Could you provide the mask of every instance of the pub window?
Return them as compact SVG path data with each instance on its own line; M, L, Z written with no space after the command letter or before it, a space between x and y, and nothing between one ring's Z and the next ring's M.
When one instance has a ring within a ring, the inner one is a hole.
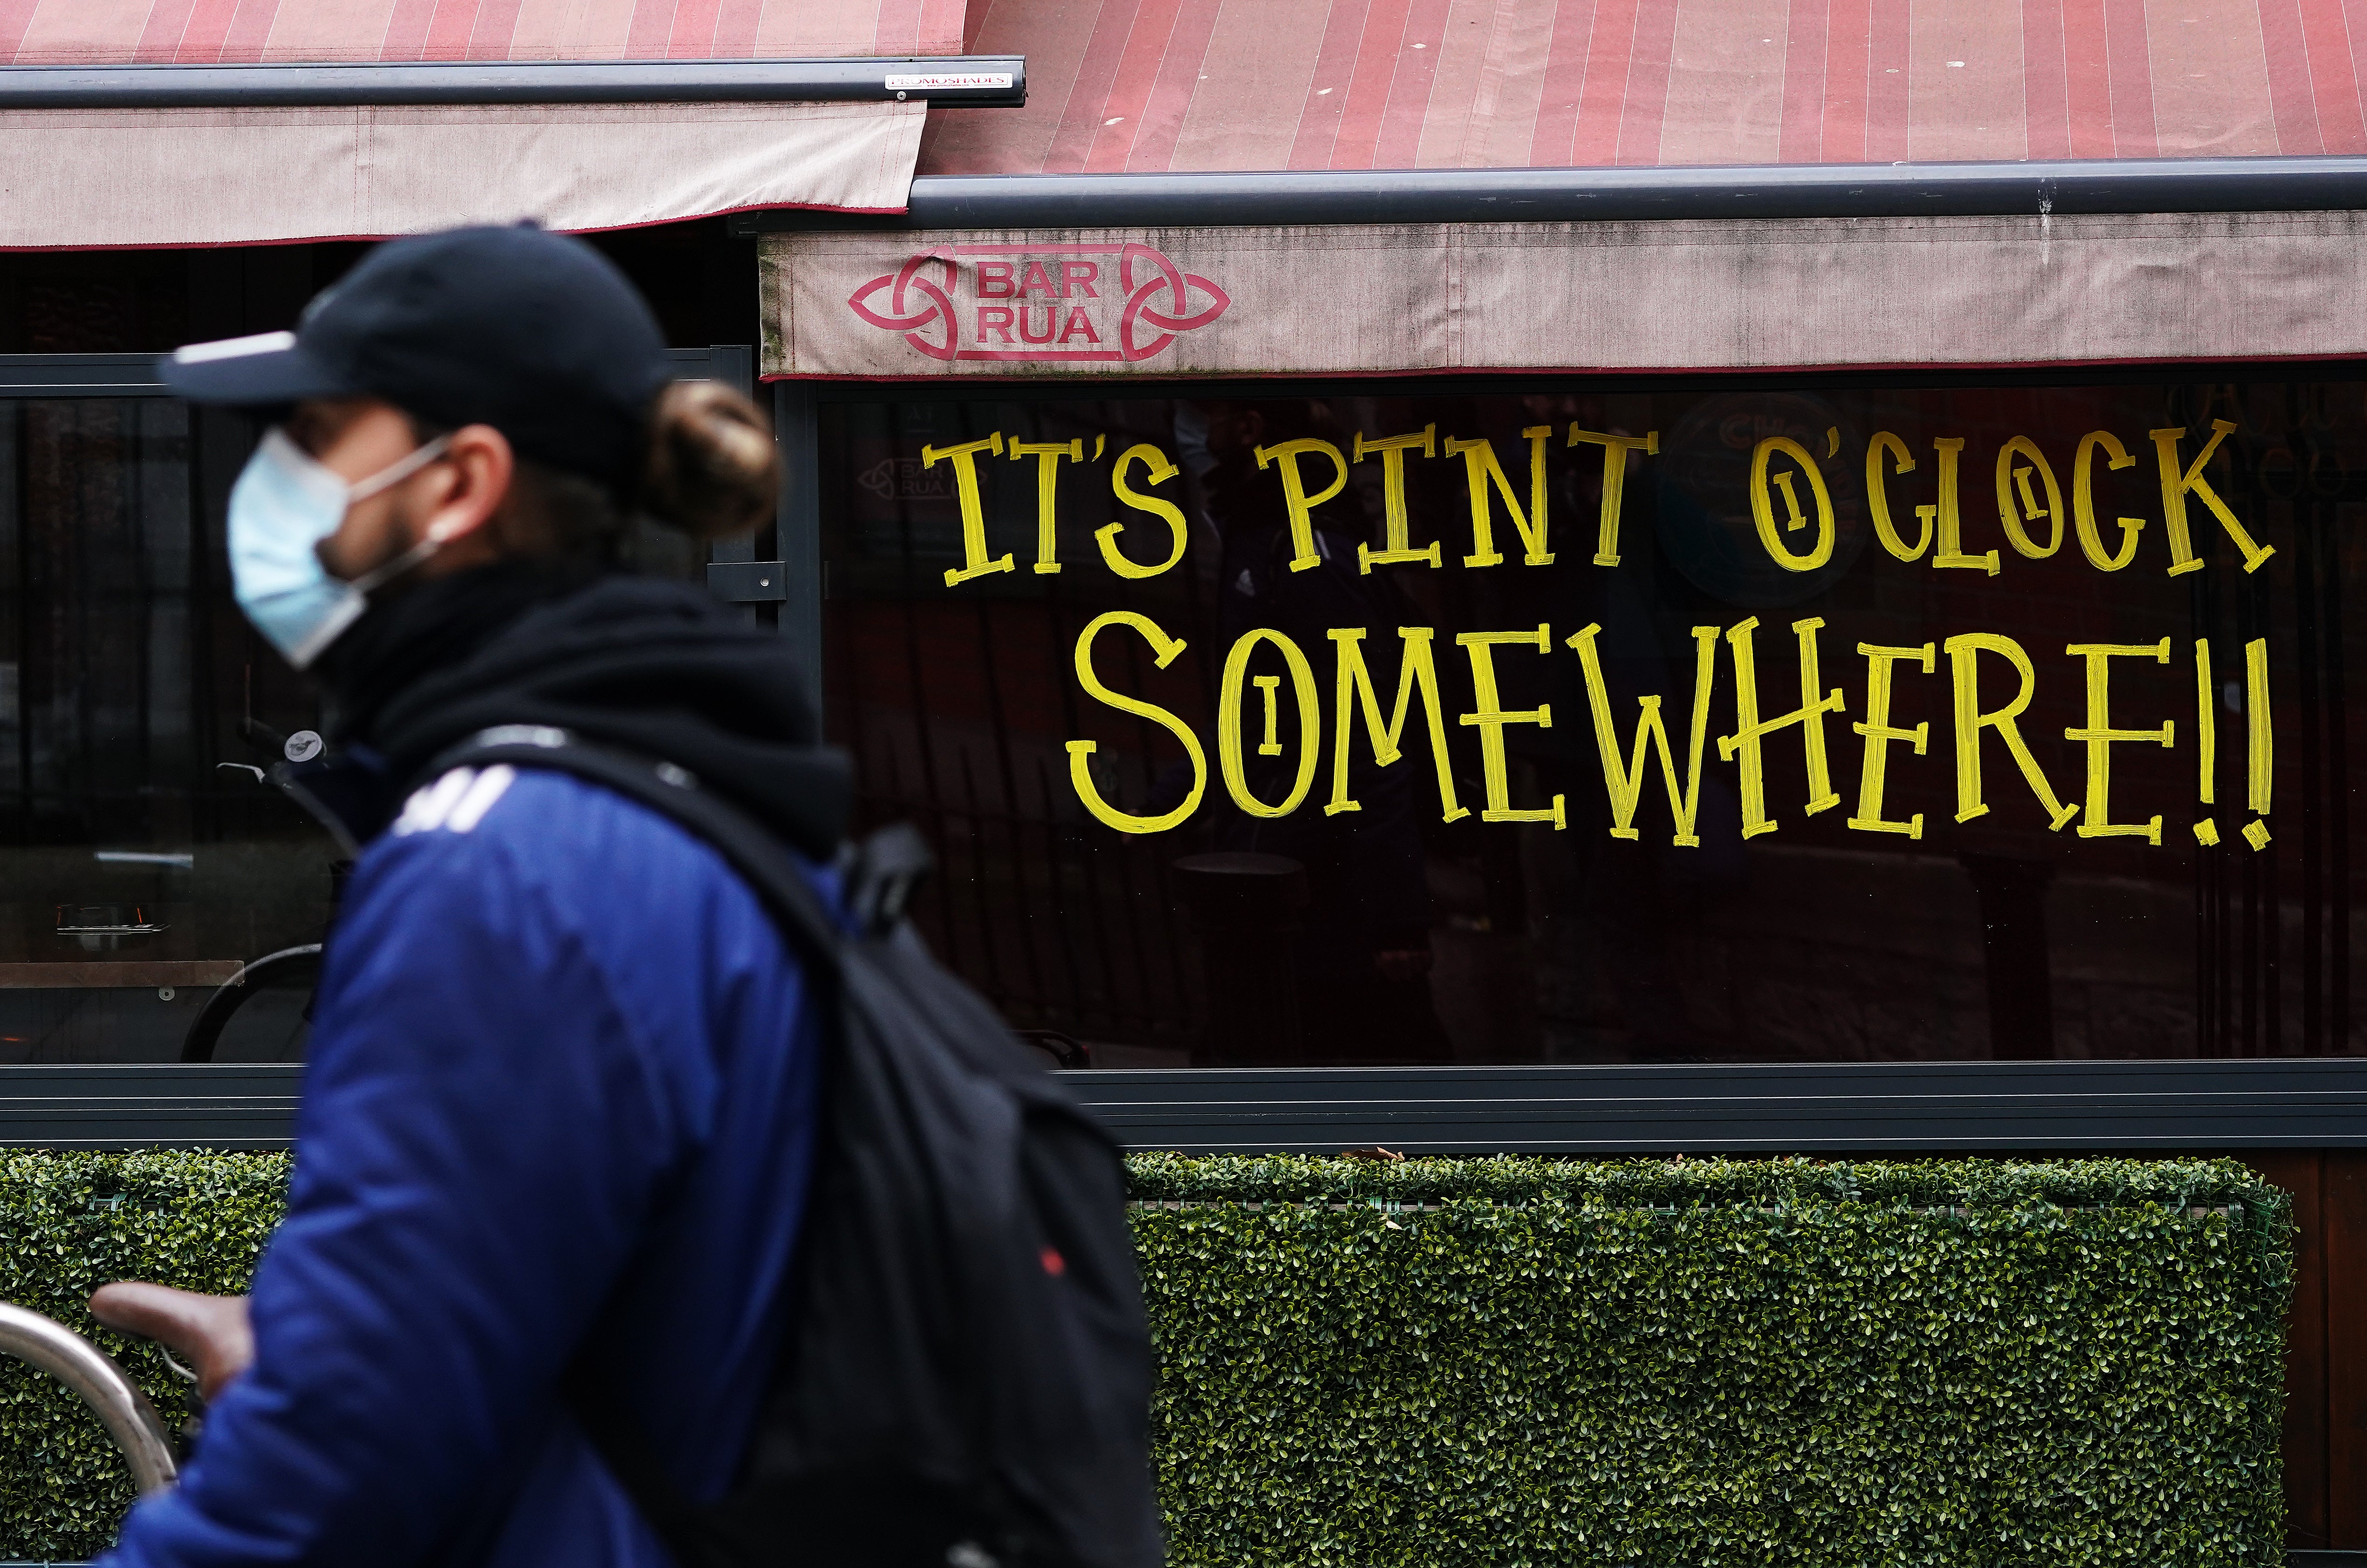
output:
M17 360L18 382L58 381L40 396L0 397L0 1063L173 1062L202 1037L200 1055L219 1062L300 1060L317 960L302 954L259 971L219 1031L199 1027L210 998L250 964L323 942L346 863L336 843L278 784L274 769L317 754L325 723L317 693L248 626L231 596L224 530L228 490L260 432L249 419L155 395L146 355ZM704 554L663 529L643 528L629 547L641 568L686 578L704 574ZM708 374L709 351L679 351L684 375ZM745 350L720 350L716 374L744 370Z
M0 938L0 1061L172 1060L207 998L252 957L318 941L328 912L334 852L265 774L319 729L318 713L294 676L247 632L229 597L219 540L222 497L246 441L243 424L156 397L68 396L0 401L0 774L6 824L6 912ZM287 1054L303 998L261 998L225 1060L244 1045L267 1060Z
M934 839L943 869L921 912L934 946L1023 1028L1102 1066L2281 1056L2358 1052L2348 767L2361 636L2345 631L2367 471L2358 383L2126 384L1611 390L1551 383L1490 395L842 397L819 407L828 728L855 757L867 817L913 819Z

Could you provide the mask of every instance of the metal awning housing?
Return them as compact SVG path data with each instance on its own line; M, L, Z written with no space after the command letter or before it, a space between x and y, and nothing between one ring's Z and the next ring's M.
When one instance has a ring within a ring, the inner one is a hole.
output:
M1024 106L1026 100L1025 59L1013 56L776 59L772 60L434 61L409 62L36 65L0 66L0 108L203 108L711 103L719 102L925 102L991 107Z
M708 61L962 55L966 15L965 0L639 0L590 4L580 0L303 0L299 3L239 3L235 0L13 0L0 7L0 65L171 64L199 65L572 61Z
M1614 220L1839 219L2332 210L2367 209L2367 155L2335 156L1670 167L1220 171L1118 174L917 175L904 211L852 221L823 213L750 214L733 225L747 233L855 228L886 230L1231 227Z

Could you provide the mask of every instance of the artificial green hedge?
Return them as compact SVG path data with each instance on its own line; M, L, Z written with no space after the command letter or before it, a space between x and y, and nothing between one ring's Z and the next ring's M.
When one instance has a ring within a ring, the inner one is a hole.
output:
M2003 1568L2269 1564L2282 1560L2280 1417L2291 1228L2287 1198L2232 1162L1923 1163L1188 1160L1137 1159L1138 1230L1161 1355L1156 1449L1174 1564L1195 1567L1596 1564L1659 1568Z
M0 1299L51 1315L96 1339L142 1385L172 1427L187 1415L187 1385L170 1373L154 1345L106 1331L88 1316L85 1304L91 1291L112 1279L146 1279L215 1292L241 1291L281 1212L289 1160L286 1155L160 1152L119 1155L13 1151L0 1154ZM110 1542L133 1494L125 1464L94 1416L58 1382L11 1358L0 1357L0 1559L85 1559Z
M2282 1557L2278 1433L2291 1231L2287 1198L2230 1160L1925 1163L1196 1160L1150 1155L1129 1162L1160 1372L1157 1459L1176 1568L1354 1568L1601 1564L1607 1568L1978 1568L2272 1564ZM236 1288L267 1233L287 1173L279 1156L22 1154L0 1157L0 1294L87 1329L79 1299L102 1280L133 1275L212 1290ZM22 1368L0 1363L0 1556L78 1556L105 1544L129 1490L95 1420ZM102 1338L173 1410L178 1387L151 1351Z

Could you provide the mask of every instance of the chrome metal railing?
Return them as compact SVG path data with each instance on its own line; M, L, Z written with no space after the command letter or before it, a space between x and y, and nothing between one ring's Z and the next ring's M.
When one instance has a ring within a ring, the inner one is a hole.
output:
M137 1490L143 1495L170 1488L176 1481L177 1466L164 1426L153 1405L116 1362L89 1339L51 1318L0 1302L0 1352L18 1359L54 1376L89 1404L110 1438L126 1455Z

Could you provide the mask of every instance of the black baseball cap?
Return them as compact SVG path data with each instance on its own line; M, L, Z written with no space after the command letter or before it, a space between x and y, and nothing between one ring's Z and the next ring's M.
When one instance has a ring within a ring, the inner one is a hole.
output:
M674 377L663 335L645 300L614 264L580 240L522 225L465 228L383 243L307 307L296 330L187 345L159 360L159 376L176 394L201 403L264 409L311 399L375 396L443 430L481 423L498 428L521 456L599 480L622 494L635 483L652 400Z

